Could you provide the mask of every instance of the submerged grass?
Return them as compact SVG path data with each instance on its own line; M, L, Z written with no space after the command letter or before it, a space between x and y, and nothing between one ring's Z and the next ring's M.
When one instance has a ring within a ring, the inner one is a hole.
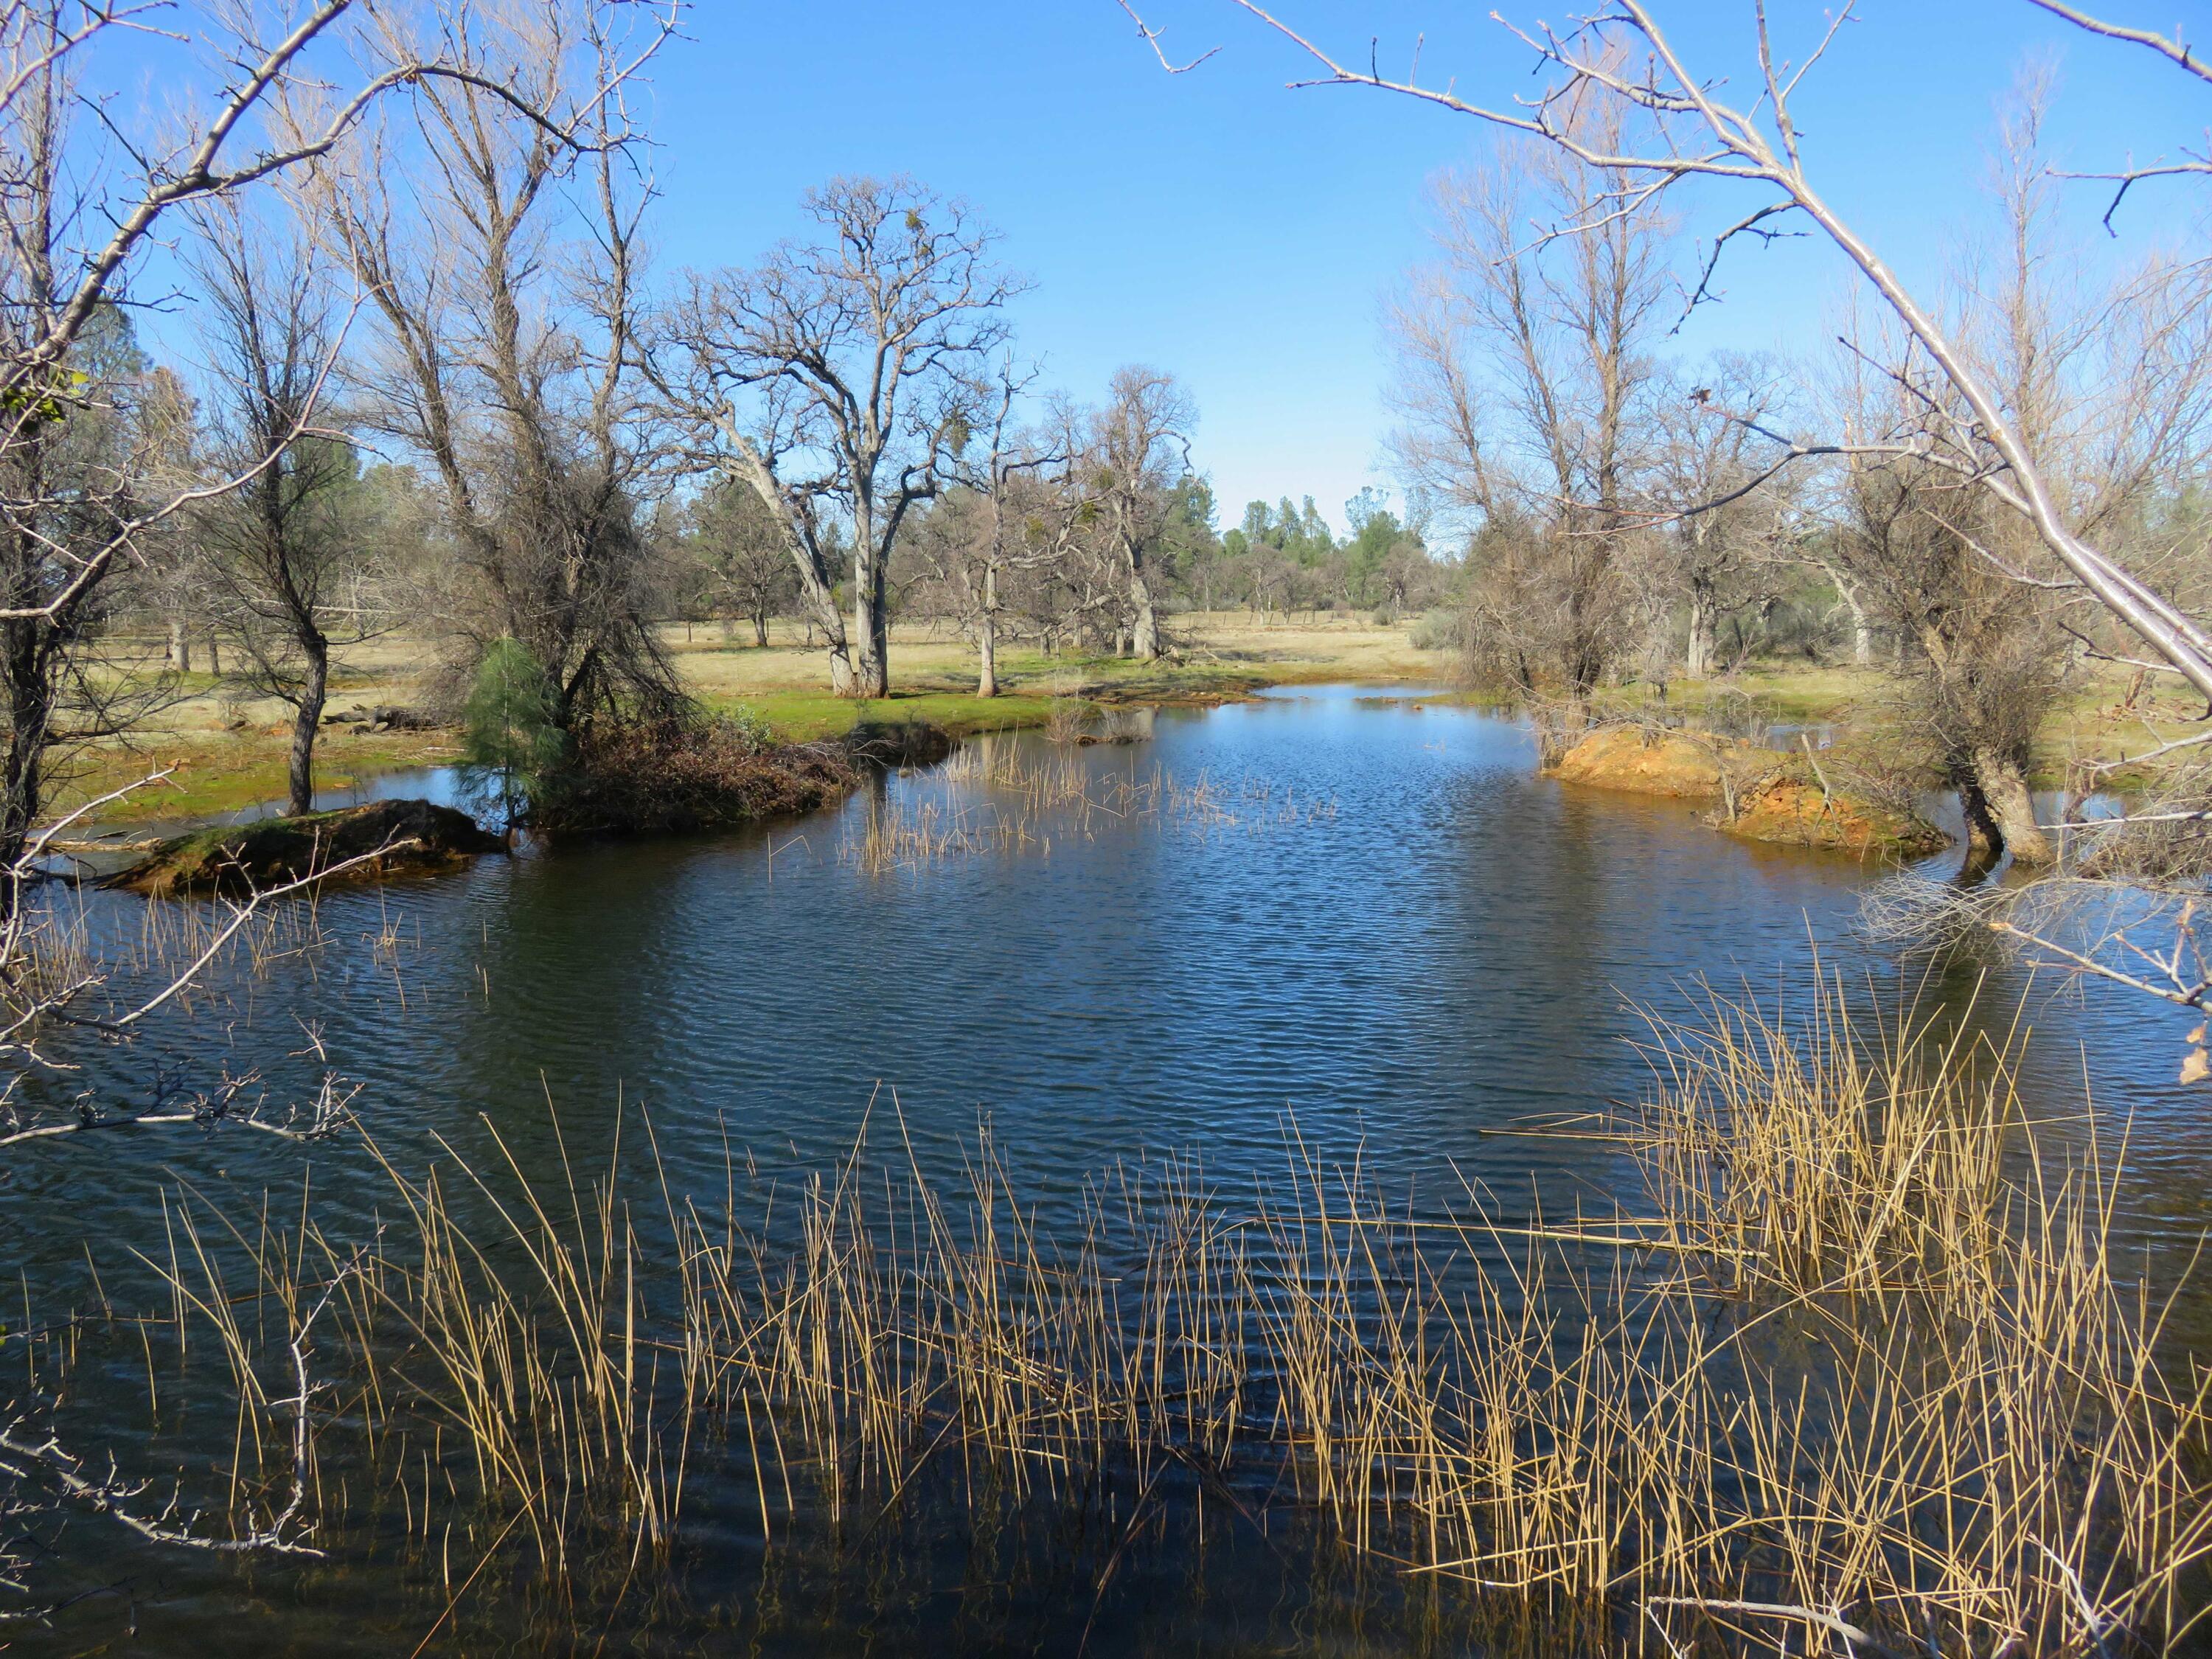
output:
M1272 1539L1307 1535L1480 1607L1491 1639L1551 1651L1839 1650L1938 1658L2170 1649L2197 1620L2209 1534L2202 1382L2170 1376L2160 1353L2166 1306L2115 1261L2112 1164L2085 1121L2070 1163L2021 1112L2002 1048L1941 1040L1910 1017L1868 1030L1828 985L1802 1022L1718 1000L1700 1023L1652 1022L1653 1090L1636 1108L1549 1132L1596 1139L1631 1171L1633 1200L1611 1217L1511 1215L1479 1191L1446 1216L1393 1206L1362 1168L1329 1165L1289 1128L1281 1176L1224 1188L1188 1158L1116 1166L1087 1185L1075 1226L1049 1227L987 1132L949 1187L929 1181L901 1134L789 1187L732 1156L718 1192L678 1189L652 1144L542 1187L494 1129L489 1163L447 1155L426 1175L382 1164L397 1204L372 1238L327 1236L304 1202L295 1224L236 1225L186 1194L164 1261L173 1340L213 1327L234 1407L210 1515L340 1550L382 1528L446 1556L457 1522L473 1540L520 1539L551 1595L602 1598L678 1554L703 1468L746 1494L745 1527L765 1541L863 1553L904 1514L975 1523L994 1505L1138 1508L1171 1486Z

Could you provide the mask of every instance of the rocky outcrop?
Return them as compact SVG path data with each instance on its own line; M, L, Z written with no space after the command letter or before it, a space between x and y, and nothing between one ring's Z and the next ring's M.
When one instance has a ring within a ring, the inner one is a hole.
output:
M500 851L504 844L463 812L422 800L379 801L359 807L207 829L162 842L144 859L107 878L106 884L155 897L263 890L348 864L337 878L358 879L453 868L484 853Z

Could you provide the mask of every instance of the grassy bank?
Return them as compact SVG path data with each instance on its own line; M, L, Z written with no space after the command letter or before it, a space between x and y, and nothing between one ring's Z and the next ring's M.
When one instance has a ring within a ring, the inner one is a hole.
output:
M1452 653L1415 649L1410 624L1384 628L1359 617L1266 626L1239 612L1176 617L1173 658L1157 665L1022 647L1001 653L999 696L974 695L975 654L962 641L915 627L894 631L892 696L861 704L829 694L823 659L796 628L778 623L764 648L712 625L670 624L662 637L685 685L711 709L754 714L789 743L840 738L860 722L926 720L957 736L1043 725L1057 703L1206 703L1243 697L1267 686L1330 682L1435 687L1449 684L1459 666ZM289 710L270 700L240 699L216 677L200 672L180 679L173 699L122 743L101 743L73 761L55 801L61 811L168 765L176 775L104 812L108 820L216 817L282 797L289 737ZM1873 765L1896 767L1913 750L1897 726L1890 681L1877 669L1767 662L1704 682L1671 681L1664 692L1669 709L1789 724L1836 725ZM2142 714L2178 729L2191 710L2125 708L2126 679L2108 674L2075 687L2052 713L2039 749L2037 783L2055 787L2072 759L2113 759L2150 746ZM419 702L433 660L428 641L392 636L348 653L335 680L331 709ZM319 777L328 786L454 758L451 732L366 732L357 726L331 726L319 746ZM1602 693L1600 704L1614 713L1650 708L1658 693L1640 683ZM1441 692L1437 701L1480 706L1492 701L1472 692Z
M215 819L284 799L289 787L289 727L235 731L183 728L135 733L130 744L102 744L71 759L53 798L57 814L165 770L168 775L91 815L88 823ZM433 731L365 734L351 727L331 727L317 745L317 787L342 788L390 772L452 763L460 756L454 732Z
M1676 713L1708 714L1732 729L1737 720L1836 727L1838 738L1868 764L1887 770L1917 763L1921 750L1914 734L1900 729L1905 718L1897 682L1881 669L1808 664L1770 663L1748 665L1737 674L1698 681L1677 678L1665 686L1666 706ZM2172 735L2195 722L2199 711L2175 699L2143 694L2130 704L2129 672L2102 669L2071 686L2056 702L2039 732L2030 781L2038 788L2061 788L2073 763L2124 760L2154 745L2154 726ZM1608 690L1597 699L1601 712L1647 713L1659 699L1653 686L1638 684ZM2124 770L2108 781L2124 788L2134 781Z
M896 635L893 646L894 692L890 698L861 704L834 697L824 690L823 658L796 639L778 635L767 648L727 644L705 629L671 630L669 643L688 685L712 707L750 709L790 742L838 736L860 720L925 719L957 735L1042 725L1058 700L1092 703L1209 703L1241 697L1269 685L1338 681L1369 684L1435 684L1449 679L1455 667L1449 654L1413 649L1406 627L1380 628L1363 619L1333 620L1303 626L1260 627L1238 613L1179 617L1174 659L1156 664L1021 647L1000 653L997 697L975 696L974 653L958 640Z

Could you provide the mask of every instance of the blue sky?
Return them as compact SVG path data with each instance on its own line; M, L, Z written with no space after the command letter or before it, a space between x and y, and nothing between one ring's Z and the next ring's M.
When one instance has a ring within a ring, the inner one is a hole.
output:
M1363 484L1389 485L1382 301L1425 251L1423 189L1436 170L1484 154L1494 140L1472 119L1358 88L1285 89L1308 61L1229 0L1142 0L1176 61L1219 49L1190 73L1167 76L1114 0L692 0L685 33L649 70L659 203L654 254L665 267L744 265L804 228L801 192L840 173L905 173L969 202L1004 232L1004 258L1035 283L1016 309L1021 348L1046 364L1046 385L1095 398L1119 364L1147 362L1182 376L1201 410L1194 459L1213 478L1226 525L1249 499L1311 495L1334 522ZM2021 0L1861 0L1860 11L1796 101L1814 181L1910 279L1926 289L1977 220L1995 106L2027 60L2055 56L2061 85L2051 134L2065 163L2087 171L2212 143L2212 88L2139 51L2081 35ZM1275 0L1279 15L1351 58L1374 36L1383 67L1402 66L1423 34L1422 76L1494 103L1531 90L1530 55L1486 19L1490 3L1518 17L1567 14L1541 0ZM1832 254L1802 240L1736 252L1723 269L1725 304L1701 309L1676 345L1690 356L1722 348L1812 353L1847 279ZM2099 228L2102 187L2071 186L2081 245L2098 260L2199 232L2212 189L2185 179L2142 186L2124 210L2117 244ZM1692 64L1744 85L1753 0L1656 0L1656 9ZM2212 47L2212 0L2100 0L2107 16L2172 30ZM1813 39L1826 13L1818 0L1769 0L1783 38ZM1711 230L1746 211L1750 197L1724 189L1692 200L1692 228ZM165 348L191 357L189 307L144 322ZM185 84L158 74L141 96L201 102Z
M658 252L671 265L742 264L799 228L803 189L840 172L905 173L970 202L1006 233L1005 256L1036 283L1018 307L1021 339L1056 384L1091 397L1118 363L1148 361L1184 378L1202 411L1195 453L1232 520L1247 498L1312 494L1333 520L1363 483L1387 483L1381 299L1423 248L1421 191L1428 176L1489 143L1468 118L1366 91L1285 89L1297 56L1226 0L1148 0L1143 9L1177 60L1218 46L1218 53L1189 74L1166 76L1112 0L698 0L683 42L653 69L662 204ZM1911 277L1929 278L1975 216L1994 104L2031 53L2059 53L2058 146L2085 170L2201 143L2212 115L2212 90L2142 54L2075 34L2021 0L1868 0L1801 100L1809 161L1821 185ZM1474 4L1282 0L1280 15L1353 56L1376 35L1387 68L1425 30L1422 73L1496 100L1528 89L1528 58ZM1701 312L1682 346L1808 349L1844 280L1830 256L1796 243L1739 254L1724 270L1727 304ZM1693 62L1741 74L1750 0L1662 0L1658 9ZM2126 210L2124 246L2183 232L2209 198L2185 181L2142 188ZM2212 3L2107 0L2112 15L2172 29L2174 6L2212 38ZM1778 27L1820 27L1820 7L1779 0ZM2104 203L2078 185L2085 241ZM1704 222L1745 197L1706 203Z

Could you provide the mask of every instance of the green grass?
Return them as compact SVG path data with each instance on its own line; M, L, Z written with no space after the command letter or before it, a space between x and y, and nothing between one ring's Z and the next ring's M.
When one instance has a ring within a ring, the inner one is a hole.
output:
M725 713L743 708L759 716L787 743L804 743L842 737L860 722L927 721L959 737L986 731L1039 726L1044 722L1055 699L1045 695L1008 694L987 700L969 692L918 690L896 691L888 698L868 700L842 699L825 692L775 690L713 699L710 705Z
M78 762L54 793L52 811L57 815L169 767L171 775L117 800L88 818L86 823L218 817L285 798L289 788L289 740L258 733L173 738L137 750L102 747ZM318 789L340 787L385 773L451 762L456 756L453 734L432 732L368 735L333 727L318 743L314 775Z
M1046 722L1055 703L1068 699L1085 703L1211 702L1242 696L1268 684L1328 678L1328 665L1312 664L1307 674L1262 672L1236 664L1146 664L1118 659L1046 658L1036 653L1010 653L1001 671L1001 694L988 699L933 677L918 676L883 699L841 699L823 690L769 687L711 694L705 701L720 712L745 709L763 719L785 742L801 743L841 737L861 721L927 721L957 737L985 732L1038 726Z

